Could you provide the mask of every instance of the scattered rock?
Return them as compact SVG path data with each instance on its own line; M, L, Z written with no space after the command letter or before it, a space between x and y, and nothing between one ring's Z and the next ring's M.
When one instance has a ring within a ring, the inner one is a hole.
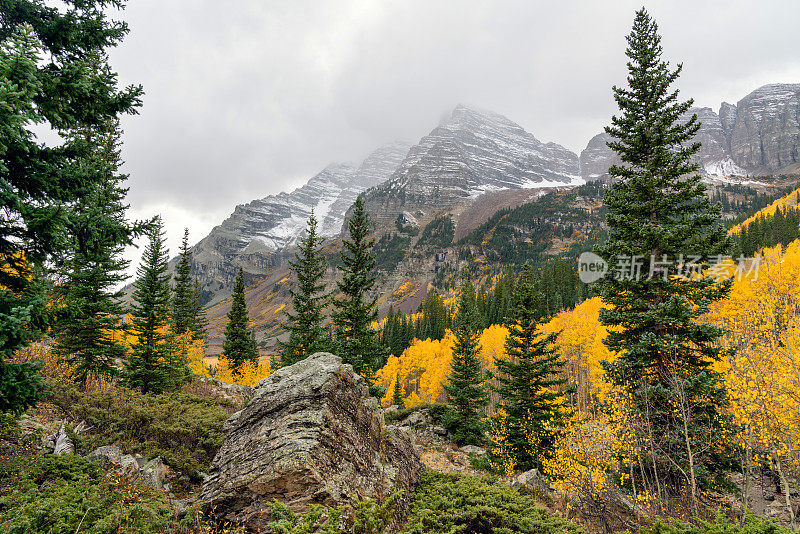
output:
M226 383L215 378L202 376L198 379L209 384L213 387L215 393L223 398L231 401L237 405L242 405L247 403L253 397L254 391L253 387L248 385L243 385L232 383Z
M130 455L126 454L121 456L119 465L118 470L120 474L126 477L131 480L136 480L139 474L140 467L138 463L134 457Z
M101 469L114 471L134 482L144 486L159 489L163 487L166 472L166 468L160 457L148 461L140 455L124 454L118 446L100 446L85 457L97 464Z
M200 498L219 522L227 522L257 531L264 528L267 518L261 514L274 498L285 503L297 511L305 511L311 503L337 505L353 501L360 496L373 498L402 490L407 498L417 481L423 467L405 432L385 428L382 413L375 399L369 397L366 382L338 357L328 353L317 353L304 360L279 370L260 382L251 401L225 423L223 444L213 462L210 475L204 481ZM396 519L401 521L408 509L407 500L402 498L396 509Z
M25 437L46 432L46 427L42 424L36 418L32 417L27 414L23 414L18 420L18 425L22 437Z
M101 469L108 470L118 470L121 465L121 460L123 456L123 452L119 447L112 445L108 446L102 446L97 448L86 456L87 459L97 464Z
M401 422L400 422L398 426L405 426L415 428L426 426L430 426L432 424L432 420L430 416L426 410L418 410L413 412Z
M164 486L164 480L166 476L166 467L159 456L147 462L140 470L136 482L141 485L156 489L162 489Z
M66 422L62 421L61 425L57 433L53 437L54 446L53 450L53 454L57 455L66 454L75 454L75 445L71 438L67 435L66 428Z
M392 405L387 407L384 409L384 414L394 413L398 411L399 409L400 408L396 405Z
M176 499L170 498L170 505L176 518L178 519L182 519L186 516L188 512L197 501L197 499L193 497L188 497L181 499Z
M444 428L440 426L435 426L431 429L434 434L438 436L443 437L447 436L447 430Z
M485 448L480 447L472 445L466 445L459 448L460 451L469 454L477 455L482 456L486 454Z
M511 485L513 489L519 489L524 488L533 491L541 491L548 492L550 489L549 481L538 471L540 470L534 468L519 475L513 480Z

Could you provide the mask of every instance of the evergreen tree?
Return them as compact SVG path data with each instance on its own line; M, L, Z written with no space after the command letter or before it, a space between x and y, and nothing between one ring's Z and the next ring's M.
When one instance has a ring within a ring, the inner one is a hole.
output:
M370 221L364 205L363 198L359 196L354 205L352 215L348 222L349 238L343 241L344 250L340 253L341 261L342 280L336 283L342 297L333 300L334 310L332 317L337 344L344 361L352 365L357 372L372 382L373 372L385 363L386 355L385 351L378 341L376 332L370 324L377 319L378 311L376 306L377 298L368 296L375 283L375 260L371 252L374 240L370 239Z
M405 408L404 397L404 393L403 388L401 382L400 374L397 372L396 379L394 385L393 393L392 404L397 406L400 410Z
M128 331L135 338L123 374L124 381L128 386L137 388L146 393L153 392L158 393L184 383L190 374L185 358L177 351L172 331L170 275L168 271L168 252L165 246L164 230L160 217L157 217L149 233L149 241L137 271L137 279L134 286L133 301L130 310L132 318Z
M455 318L455 341L450 374L444 388L447 399L448 409L443 418L443 423L452 435L455 442L461 444L481 445L485 442L484 433L487 427L483 420L489 400L484 380L484 375L479 357L480 348L479 343L481 320L477 307L475 290L471 281L467 280L462 284L458 308Z
M129 263L122 258L125 245L133 245L133 238L145 230L144 224L127 222L125 213L128 207L124 202L127 191L122 184L128 177L119 173L119 130L116 123L90 128L82 128L69 134L69 141L74 147L86 143L88 157L81 158L75 163L79 168L76 173L85 175L88 179L83 183L92 184L84 194L66 209L67 250L57 263L62 276L55 292L61 304L54 330L57 355L69 364L80 387L85 390L88 378L117 374L115 362L125 358L125 347L114 333L122 328L121 316L126 312L121 302L122 292L115 288L126 279L124 271Z
M509 333L505 346L506 358L495 358L499 385L497 389L501 397L498 409L504 410L507 415L508 439L519 467L524 470L541 466L541 461L553 449L552 429L567 415L562 403L563 396L560 390L567 381L559 377L564 363L554 346L558 333L542 336L537 331L542 315L542 303L545 298L534 271L530 264L525 264L515 287L513 307L508 327Z
M88 0L59 7L50 6L39 0L16 0L0 3L0 196L3 212L0 222L0 410L18 412L32 404L38 395L38 376L35 364L11 364L6 360L16 351L42 335L47 323L49 297L44 279L52 260L62 255L66 244L64 205L77 200L88 184L75 174L76 168L69 163L84 156L79 147L67 143L50 146L40 142L33 130L41 128L63 132L109 122L124 114L133 112L140 104L141 86L118 90L116 76L104 60L105 49L117 45L128 31L126 24L107 20L103 11L104 2Z
M228 314L228 323L225 330L225 339L223 343L223 356L230 361L232 370L236 373L244 362L250 361L257 365L259 357L258 349L253 332L248 329L249 318L245 298L245 288L243 271L240 267L233 291L231 309Z
M185 227L178 263L176 268L173 305L173 331L177 337L189 332L197 339L202 338L205 333L206 321L202 314L202 308L199 303L199 286L196 279L191 278L191 252L188 245L189 230Z
M727 398L719 376L711 367L721 354L716 342L722 333L720 329L700 320L710 304L728 294L730 283L716 284L714 278L691 279L679 276L679 256L695 254L705 259L725 252L727 243L718 205L712 205L691 158L701 146L692 140L700 127L696 114L687 121L680 120L690 108L692 101L679 102L678 91L669 88L681 72L680 64L674 71L661 59L662 49L656 24L644 9L638 11L628 41L628 88L614 88L614 96L621 112L605 130L614 138L608 144L623 161L608 170L615 181L605 196L609 234L608 242L598 250L617 273L602 280L602 296L610 306L601 313L601 322L610 328L605 344L620 357L605 368L617 391L625 391L631 415L640 418L635 429L644 431L642 478L635 482L663 499L682 492L703 474L719 467L722 410ZM681 419L674 405L677 398L685 398L689 416ZM640 267L641 277L630 267L631 260Z
M288 321L286 327L289 332L289 340L285 343L281 343L281 365L290 365L328 347L325 331L322 326L323 312L328 296L324 293L325 287L323 279L327 267L321 252L321 247L324 240L317 232L317 221L312 210L307 225L306 235L300 240L299 251L295 253L295 259L289 263L297 279L297 287L290 290L294 313L286 313Z

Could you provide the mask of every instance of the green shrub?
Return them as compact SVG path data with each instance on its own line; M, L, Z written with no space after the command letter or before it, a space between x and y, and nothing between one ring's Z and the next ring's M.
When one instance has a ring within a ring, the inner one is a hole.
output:
M772 521L749 515L745 518L744 524L732 521L728 518L720 514L714 522L702 522L698 525L688 524L677 521L666 523L659 521L650 526L641 529L640 534L785 534L790 534L790 530L776 524Z
M48 400L58 406L74 420L82 420L92 427L88 434L76 438L79 447L85 454L101 445L117 445L127 453L138 453L149 458L160 456L166 464L195 478L199 472L207 469L222 443L222 426L229 416L227 408L231 406L229 402L214 398L205 398L181 392L168 392L160 394L143 394L137 391L123 388L116 388L106 392L80 392L73 384L51 381L46 384L50 392Z
M359 499L354 507L349 507L330 508L312 504L308 513L302 514L296 514L285 505L276 501L272 503L271 510L273 521L268 525L269 531L280 534L383 534L392 521L394 506L402 493L396 492L387 499L381 502L370 499Z
M104 476L90 461L70 455L51 456L21 456L0 461L0 485L4 489L0 498L0 520L4 532L11 534L37 532L45 532L53 534L81 532L85 534L119 532L156 533L162 531L170 521L169 505L164 492L133 485L122 477Z
M534 534L567 533L577 534L582 532L577 526L538 507L531 498L489 479L483 479L461 474L447 474L429 471L422 474L422 483L415 492L410 517L404 531L409 534L463 533L488 534L530 533Z
M310 511L304 514L297 514L285 505L276 501L271 504L271 510L273 521L268 526L269 530L277 534L338 534L342 512L341 508L328 508L318 505L311 505Z
M393 412L385 413L384 418L387 424L403 420L414 412L422 410L427 410L433 422L440 425L443 414L448 410L445 404L426 404L428 403L412 407L404 408Z

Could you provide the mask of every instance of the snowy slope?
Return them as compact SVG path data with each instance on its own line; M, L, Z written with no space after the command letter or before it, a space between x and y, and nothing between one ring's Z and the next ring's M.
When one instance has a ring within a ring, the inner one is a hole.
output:
M272 266L270 255L292 245L303 232L312 208L319 223L320 234L329 237L337 235L342 225L345 213L361 192L387 179L404 158L410 145L403 142L397 142L377 149L359 165L347 164L332 164L313 177L303 186L293 191L270 196L237 206L231 215L193 248L194 269L200 273L206 285L213 280L226 284L235 274L236 265L243 265L250 274L255 274Z

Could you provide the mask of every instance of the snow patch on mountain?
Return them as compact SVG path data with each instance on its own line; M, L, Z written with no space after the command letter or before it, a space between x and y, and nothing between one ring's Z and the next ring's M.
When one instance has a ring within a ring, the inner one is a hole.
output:
M706 175L713 176L747 176L748 173L743 169L735 164L729 156L719 161L708 162L704 164L704 169Z

